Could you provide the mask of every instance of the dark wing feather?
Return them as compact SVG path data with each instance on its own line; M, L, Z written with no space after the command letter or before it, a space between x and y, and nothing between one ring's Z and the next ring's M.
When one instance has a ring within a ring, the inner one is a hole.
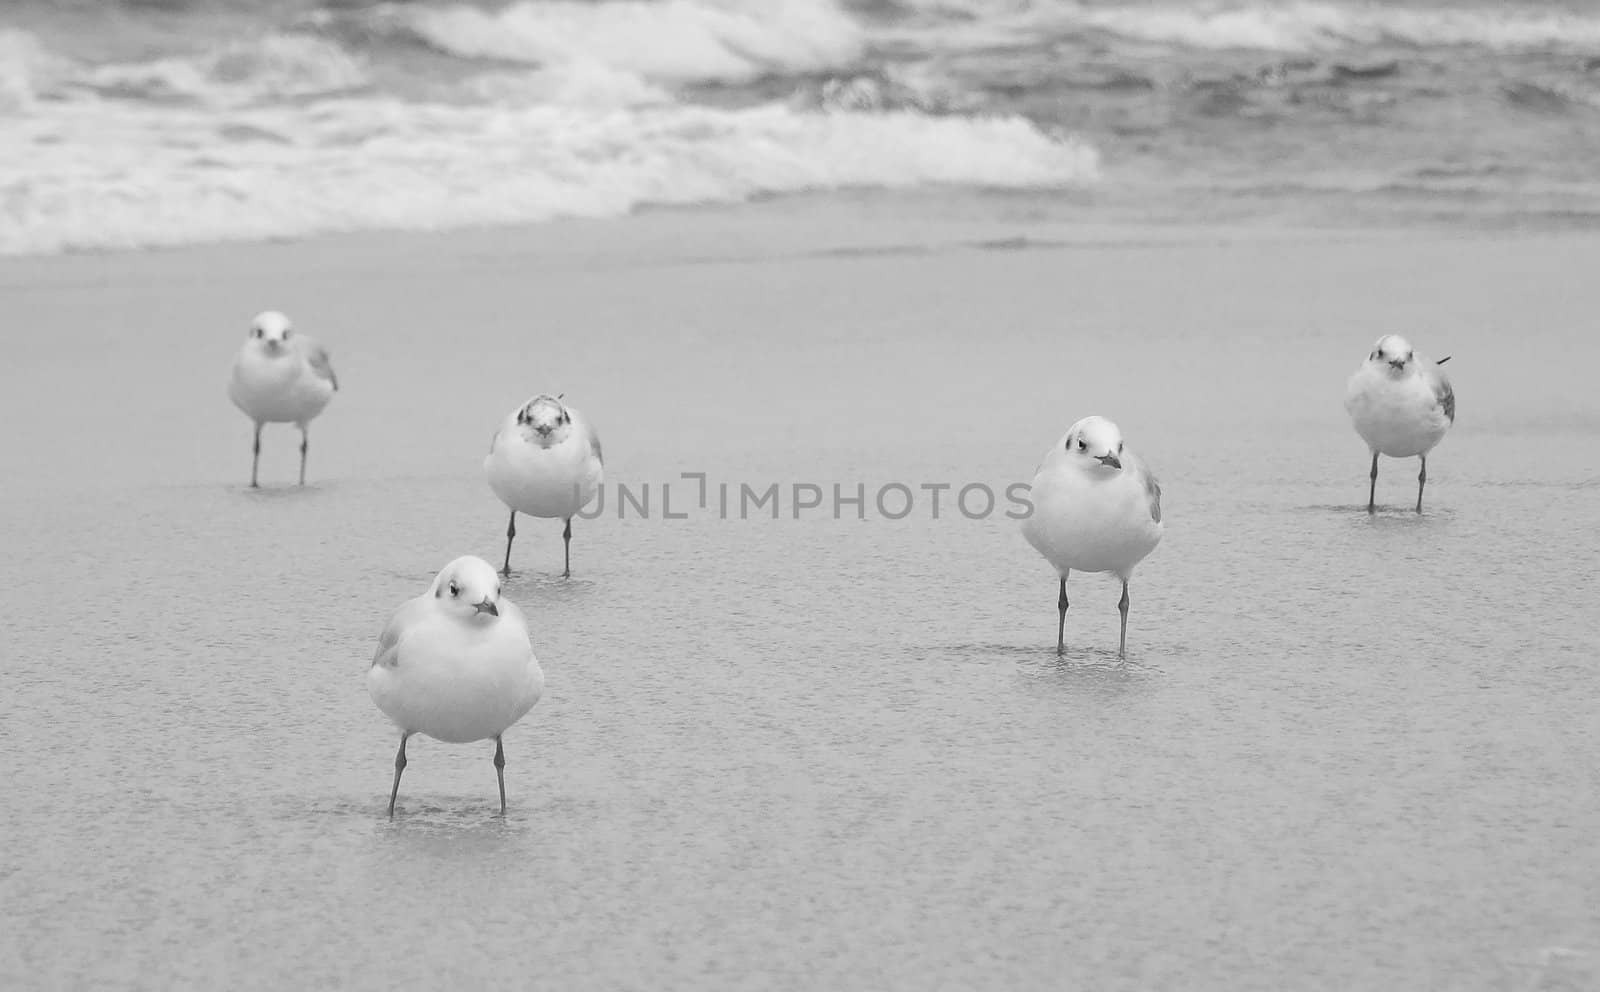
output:
M1149 503L1152 520L1159 523L1162 519L1161 498L1161 491L1158 481L1146 467L1142 473L1145 490Z
M399 649L403 633L411 621L426 607L427 596L413 599L402 605L391 618L380 635L378 647L373 659L372 666L399 667Z
M1447 420L1454 424L1456 406L1453 389L1449 381L1443 374L1435 369L1431 384L1437 401L1442 408Z
M329 352L319 344L313 341L307 341L307 360L314 372L320 377L329 381L336 392L339 387L336 375L332 367Z
M400 618L398 613L385 628L380 636L379 645L372 662L372 667L380 666L394 668L398 666L398 652L401 630Z

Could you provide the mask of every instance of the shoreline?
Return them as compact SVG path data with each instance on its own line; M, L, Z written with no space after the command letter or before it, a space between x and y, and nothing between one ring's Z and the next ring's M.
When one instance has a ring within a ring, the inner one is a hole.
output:
M938 191L881 194L877 191L859 196L831 192L778 197L732 205L647 207L625 215L430 230L378 229L278 238L122 248L90 248L51 253L0 255L0 288L25 287L30 276L51 276L50 270L163 267L201 257L220 263L289 262L289 255L342 262L358 256L386 264L408 264L421 252L520 260L558 268L575 265L623 268L639 265L736 263L812 257L912 254L967 250L1020 251L1241 242L1458 241L1589 238L1600 234L1600 226L1559 224L1507 225L1463 221L1325 224L1279 222L1262 217L1224 224L1182 219L1142 221L1067 216L1069 206L1043 207L1029 197Z

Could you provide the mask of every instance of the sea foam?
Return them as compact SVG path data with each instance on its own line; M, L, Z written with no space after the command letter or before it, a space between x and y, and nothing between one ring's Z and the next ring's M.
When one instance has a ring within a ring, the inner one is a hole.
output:
M497 36L516 55L425 92L400 95L375 84L370 57L314 30L279 33L140 62L90 64L52 54L33 35L0 33L0 92L8 125L0 130L0 253L15 254L289 237L380 228L426 230L621 215L645 205L729 204L764 195L858 187L902 189L931 185L1044 189L1093 181L1100 159L1093 146L1014 116L969 116L929 111L910 99L818 100L791 89L753 105L715 106L690 102L672 91L688 77L701 81L850 60L860 37L830 5L774 3L766 20L708 0L645 5L626 0L621 5L517 4L494 13L466 7L390 8L377 16L410 18L418 30L463 50L488 47ZM522 44L550 22L566 26L537 42L553 55L540 60ZM648 46L646 40L670 28L696 44Z
M1097 150L1073 138L1048 135L1021 118L940 117L910 111L866 112L805 110L777 103L740 110L678 105L602 109L568 106L480 107L354 98L321 102L312 114L293 107L244 108L220 118L211 112L83 105L0 133L0 251L15 254L287 237L369 229L429 230L624 214L642 205L729 204L760 195L858 187L901 189L944 184L1004 188L1050 188L1094 181L1100 168Z
M1361 4L1340 4L1310 0L1277 4L1255 0L1246 3L1226 2L1110 7L1071 5L1061 11L1066 20L1133 39L1207 49L1254 49L1302 52L1387 43L1421 47L1472 46L1494 50L1586 50L1600 48L1600 15L1500 8L1459 9Z
M386 15L428 46L457 57L539 64L579 60L592 61L655 81L743 83L770 74L783 75L822 71L848 65L861 57L867 39L858 24L827 0L688 0L589 2L525 2L494 10L465 5L386 8Z

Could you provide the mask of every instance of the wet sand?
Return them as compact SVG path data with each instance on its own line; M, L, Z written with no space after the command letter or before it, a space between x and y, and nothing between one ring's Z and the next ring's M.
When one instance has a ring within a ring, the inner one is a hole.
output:
M1596 576L1600 440L1594 235L1095 229L851 203L787 201L732 212L650 213L626 222L0 262L0 298L12 317L0 379L0 536L10 568L0 739L11 781L0 804L0 976L7 987L496 987L1297 989L1585 987L1600 978ZM541 390L566 391L606 439L610 505L575 528L573 580L561 582L558 525L520 527L513 597L527 609L550 691L506 740L509 817L497 817L490 748L414 742L397 820L383 819L396 737L366 697L363 676L384 619L455 554L499 558L506 520L480 474L490 435L506 410ZM1116 584L1076 578L1065 660L1054 657L1055 580L1004 515L933 514L923 486L1022 483L1070 422L1091 412L1113 417L1163 480L1168 536L1135 577L1127 665L1116 664ZM1379 515L1365 514L1367 455L1341 410L1344 381L1377 336L1390 331L1451 362L1460 420L1430 461L1426 514L1411 514L1416 462L1383 462ZM250 425L225 399L225 371L255 311L280 307L329 346L344 389L313 428L309 487L294 489L295 432L268 429L260 492L247 491ZM781 493L781 514L725 519L681 474ZM871 496L893 482L918 494L905 520L881 519ZM652 491L651 515L615 512L617 483ZM795 484L818 486L825 505L794 515ZM833 515L833 486L869 502Z

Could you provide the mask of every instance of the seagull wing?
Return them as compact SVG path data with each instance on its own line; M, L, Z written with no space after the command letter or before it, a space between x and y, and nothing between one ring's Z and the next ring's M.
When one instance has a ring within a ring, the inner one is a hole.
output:
M1157 523L1162 522L1161 495L1161 490L1158 480L1140 458L1137 462L1137 473L1145 491L1149 510L1152 520Z
M373 658L372 667L396 668L399 664L399 650L405 634L427 606L427 595L410 600L404 604L391 618L380 635L378 648Z
M601 441L597 433L592 426L586 425L591 452L597 461L603 462L603 457Z
M339 389L336 374L332 368L330 356L325 348L313 339L301 335L300 341L309 365L317 376L331 383L335 391Z
M1423 372L1437 402L1442 409L1448 421L1453 424L1455 416L1455 399L1452 387L1447 377L1438 368L1437 364L1431 366L1423 365Z
M379 667L394 668L398 667L398 647L404 628L398 621L401 616L397 613L385 628L380 636L378 648L374 655L371 667Z
M498 600L498 606L502 619L513 620L522 628L525 634L528 628L525 614L515 603L503 597Z

